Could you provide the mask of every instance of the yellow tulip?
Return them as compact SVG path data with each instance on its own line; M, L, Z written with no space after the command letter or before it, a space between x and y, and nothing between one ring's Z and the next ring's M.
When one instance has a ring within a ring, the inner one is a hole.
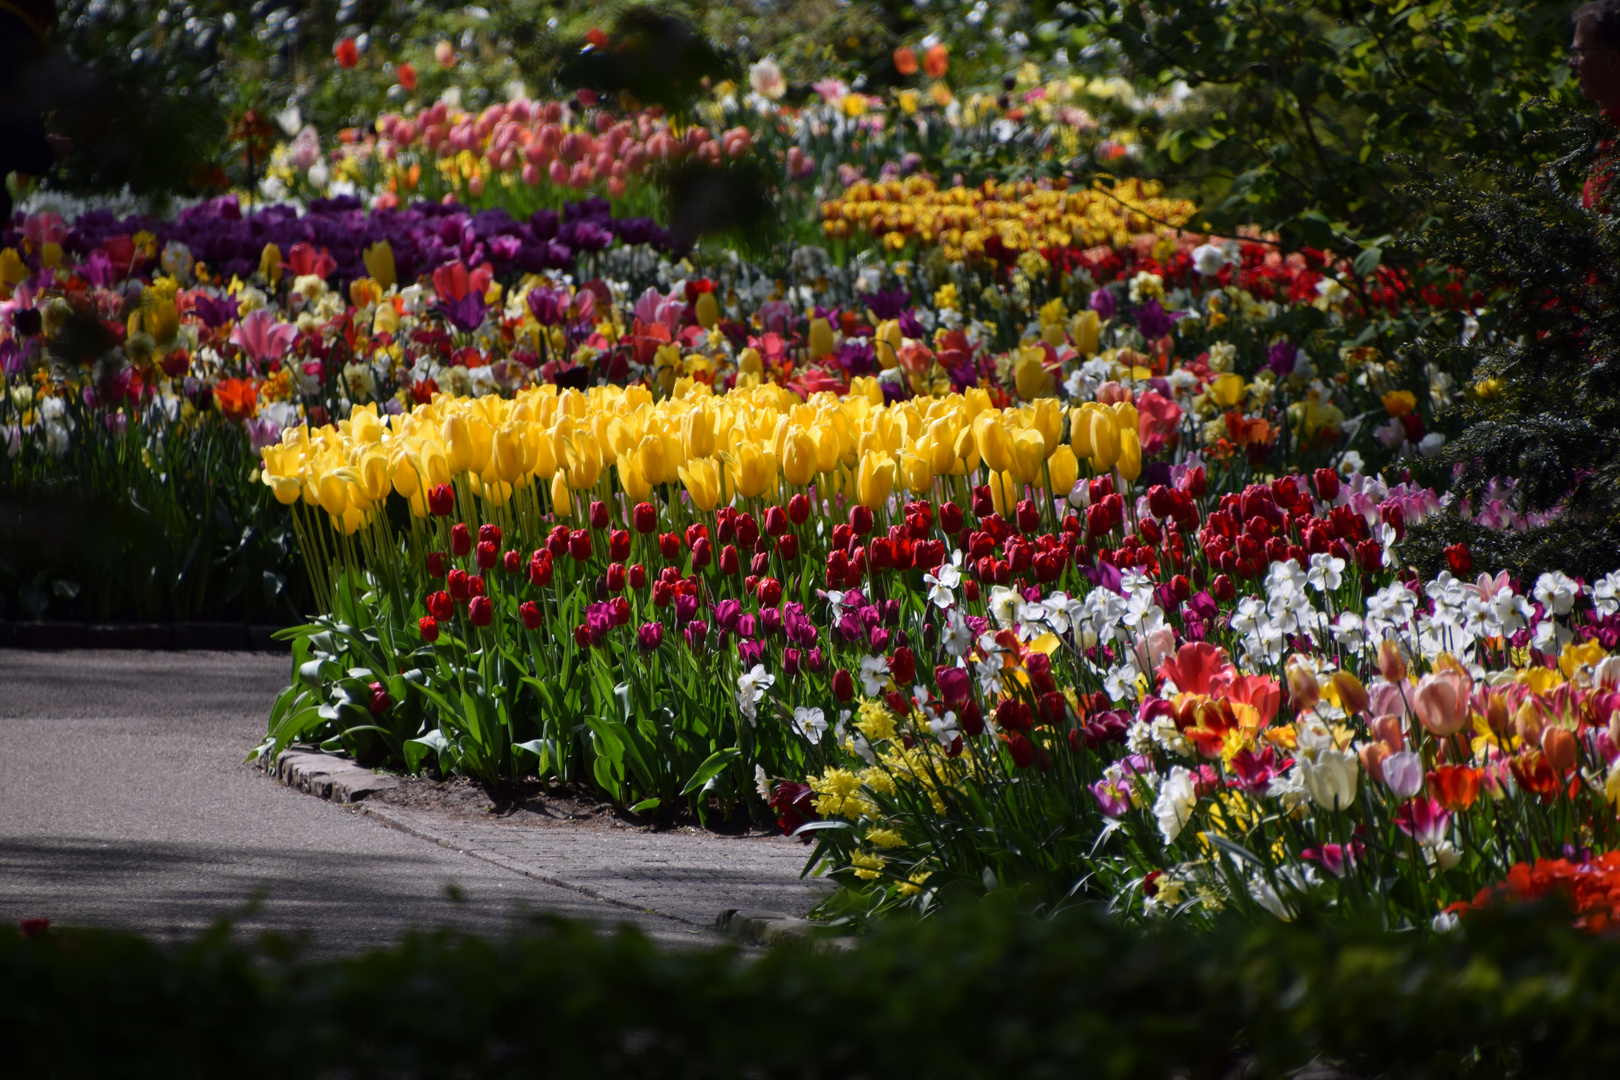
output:
M694 304L694 315L699 325L706 330L713 328L719 322L719 312L717 300L712 292L705 292L698 295Z
M373 447L361 457L358 469L361 481L360 487L370 501L375 502L384 500L392 488L391 467L387 456L381 449Z
M473 469L474 446L467 418L464 414L456 413L445 419L441 432L446 449L446 454L451 474L456 476Z
M1054 496L1066 496L1078 479L1078 461L1074 450L1067 443L1059 446L1047 461L1047 469L1051 483L1051 490Z
M1095 410L1095 403L1088 403L1080 407L1070 410L1070 439L1077 457L1090 458L1094 453L1094 447L1091 439L1090 416Z
M596 487L603 465L603 458L600 445L594 435L583 431L575 433L565 449L568 466L568 483L573 490L583 490Z
M492 457L496 476L502 481L509 484L514 483L525 474L525 455L521 428L515 425L506 425L495 433Z
M1017 478L1011 472L993 472L989 479L989 486L992 498L993 509L1004 517L1009 519L1013 517L1021 491Z
M704 457L691 459L678 469L678 475L694 506L704 513L714 512L720 498L720 480L712 458Z
M397 284L397 277L395 260L391 245L387 240L382 240L365 249L362 258L368 274L384 291Z
M320 506L335 519L340 518L349 507L350 501L350 486L340 474L339 469L324 473L319 479L318 496Z
M1076 349L1082 356L1090 358L1099 352L1100 320L1098 313L1090 309L1078 314L1071 322L1070 331Z
M262 250L259 274L273 284L279 282L282 275L283 264L281 252L277 244L267 243Z
M363 308L380 303L382 294L382 290L376 282L369 278L357 278L350 283L349 296L352 305L356 308Z
M1030 419L1029 428L1040 433L1048 457L1061 442L1064 416L1063 408L1055 398L1047 397L1034 402L1030 407L1029 415Z
M881 386L875 377L865 376L856 376L851 379L850 396L864 398L871 406L881 406L884 400Z
M1092 446L1091 463L1094 472L1101 473L1111 470L1119 458L1122 434L1117 416L1111 409L1099 409L1091 413L1090 428L1090 439Z
M745 498L756 498L775 488L776 460L773 452L764 450L752 443L740 443L727 460L730 482L735 492Z
M915 453L904 453L901 458L900 470L906 489L913 494L925 494L932 489L934 478L934 472L928 459Z
M1242 376L1228 372L1218 376L1209 386L1209 393L1211 397L1220 408L1227 410L1234 408L1243 400L1247 387Z
M1043 486L1043 478L1042 467L1046 459L1044 445L1040 435L1036 432L1028 430L1020 430L1012 435L1013 472L1022 483Z
M422 489L420 474L417 467L410 454L402 448L395 453L391 461L391 473L390 480L395 491L406 499L414 499Z
M1018 357L1014 365L1014 378L1019 395L1025 401L1052 394L1052 379L1043 366L1045 351L1037 347L1029 347L1020 350Z
M856 500L875 511L886 503L894 488L897 470L894 459L885 453L874 452L866 455L862 458L856 480Z
M880 323L873 340L876 357L881 367L887 369L898 366L899 362L898 351L904 340L897 320L887 320Z
M782 463L783 475L787 483L796 487L803 487L808 485L818 470L819 462L818 448L814 439L808 431L801 427L794 427L786 433L783 443Z
M1121 401L1116 403L1111 406L1118 419L1118 425L1121 431L1126 429L1139 430L1139 414L1133 403Z
M936 474L950 474L960 461L955 449L956 437L952 417L941 417L930 422L926 439L932 471Z
M633 502L645 501L651 493L651 487L641 470L638 455L630 454L620 456L616 465L620 485L627 499ZM648 437L655 440L657 437Z
M15 249L10 247L0 250L0 284L10 289L28 278L29 272L27 267Z
M146 316L146 329L161 348L175 343L178 336L180 325L179 315L175 305L171 299L154 297Z
M399 316L391 302L381 302L378 306L373 318L372 330L374 335L386 334L397 334L399 329Z
M831 354L835 350L834 337L830 322L824 316L810 319L808 337L808 348L812 359L819 359Z
M985 416L976 421L974 430L978 448L986 464L995 472L1004 472L1012 467L1013 449L1010 435L997 417Z
M554 513L563 515L570 514L572 507L572 498L568 487L566 475L563 471L558 471L552 477L550 486L551 500Z
M682 432L687 456L697 458L706 458L714 455L716 443L716 420L714 412L709 408L701 407L691 410L682 420Z
M1133 484L1141 474L1142 466L1140 442L1136 428L1122 428L1120 432L1120 449L1117 469L1122 479L1128 484Z

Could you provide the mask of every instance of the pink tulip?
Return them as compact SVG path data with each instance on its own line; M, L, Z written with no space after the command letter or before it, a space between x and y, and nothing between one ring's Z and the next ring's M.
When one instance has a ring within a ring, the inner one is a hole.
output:
M589 186L595 180L594 171L587 162L577 162L569 174L568 180L569 186L578 190Z
M567 184L569 178L569 170L566 164L560 159L553 159L550 164L548 174L551 182L559 186Z
M267 309L260 308L245 316L232 333L230 340L239 347L258 364L265 365L281 359L290 348L298 333L296 326L277 322L274 315Z
M536 186L540 183L541 176L540 172L536 165L527 162L522 168L522 179L525 184L531 186Z
M623 198L627 190L627 184L622 178L615 176L609 178L606 185L610 198L617 199Z
M1437 736L1448 736L1462 730L1468 719L1468 703L1472 685L1471 677L1454 669L1447 669L1424 677L1418 685L1414 703L1416 712L1424 727Z

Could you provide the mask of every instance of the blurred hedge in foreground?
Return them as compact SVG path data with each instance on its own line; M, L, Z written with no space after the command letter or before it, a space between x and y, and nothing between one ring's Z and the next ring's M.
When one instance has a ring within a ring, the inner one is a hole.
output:
M664 952L631 931L603 937L578 924L543 922L529 936L498 943L446 934L411 937L396 948L351 959L298 961L274 940L253 951L230 944L224 927L178 950L106 932L54 931L29 939L0 929L0 1031L12 1076L166 1076L972 1077L1039 1076L1166 1077L1279 1076L1314 1059L1339 1063L1347 1077L1613 1077L1620 1067L1620 941L1577 934L1563 912L1530 908L1477 914L1443 937L1307 924L1232 925L1209 940L1172 930L1144 937L1087 910L1039 921L985 904L950 912L922 924L888 923L847 951L783 947L757 958L727 950Z

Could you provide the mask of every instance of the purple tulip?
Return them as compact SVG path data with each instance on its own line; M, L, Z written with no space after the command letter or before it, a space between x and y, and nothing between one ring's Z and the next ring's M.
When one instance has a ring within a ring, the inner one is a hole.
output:
M1089 307L1098 314L1099 318L1105 321L1114 318L1117 310L1117 302L1112 292L1106 288L1100 288L1092 293L1089 302Z
M1280 378L1292 373L1296 363L1297 349L1285 340L1270 347L1267 353L1266 367L1276 373Z

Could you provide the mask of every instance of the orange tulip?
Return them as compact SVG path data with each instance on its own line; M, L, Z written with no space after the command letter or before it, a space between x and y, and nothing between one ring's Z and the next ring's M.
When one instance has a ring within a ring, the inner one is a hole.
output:
M1449 809L1454 811L1468 808L1476 801L1479 790L1481 775L1478 769L1460 765L1438 766L1426 775L1430 795Z
M949 55L948 50L942 42L934 45L925 52L923 63L924 69L930 78L938 79L943 78L947 71Z
M905 45L894 50L893 61L896 71L903 76L910 76L915 74L919 69L917 58L913 49Z

